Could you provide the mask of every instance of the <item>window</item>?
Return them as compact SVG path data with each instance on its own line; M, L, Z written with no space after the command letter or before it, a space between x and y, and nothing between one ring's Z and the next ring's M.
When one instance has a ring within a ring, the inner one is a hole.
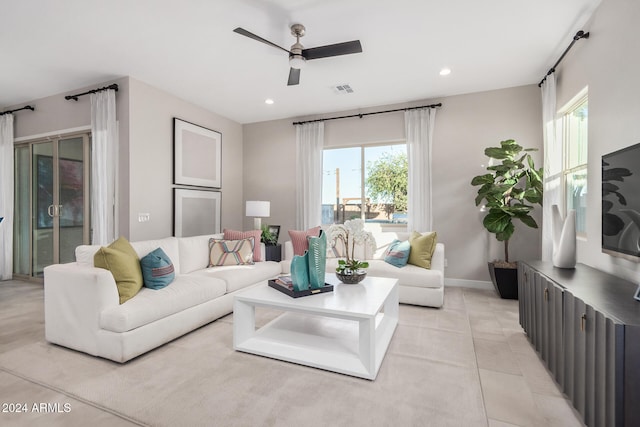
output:
M323 153L323 175L322 224L342 223L346 220L360 218L368 222L393 223L406 223L408 166L406 144L395 144L391 145L371 145L341 148L325 149Z
M576 213L576 230L578 234L586 235L587 174L588 121L588 98L586 92L579 94L578 100L569 104L569 107L561 111L561 126L564 163L562 169L562 178L565 200L566 212L575 209Z

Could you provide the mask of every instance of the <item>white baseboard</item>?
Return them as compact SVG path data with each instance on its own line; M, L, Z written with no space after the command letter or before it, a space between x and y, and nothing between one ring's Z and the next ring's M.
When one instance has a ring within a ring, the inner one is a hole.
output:
M444 285L454 287L462 287L479 289L488 290L494 290L493 284L489 281L470 280L464 279L444 278Z

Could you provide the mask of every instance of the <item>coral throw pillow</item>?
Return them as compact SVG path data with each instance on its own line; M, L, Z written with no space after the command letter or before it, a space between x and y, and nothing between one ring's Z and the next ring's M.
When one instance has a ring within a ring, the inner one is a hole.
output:
M254 237L253 257L253 261L256 262L261 261L261 244L260 246L262 232L259 230L253 230L244 232L240 231L224 229L224 240L238 240L245 239L250 237Z
M305 231L291 230L288 231L293 247L294 255L302 256L308 249L308 242L307 237L310 236L314 237L318 237L320 233L321 227L317 225L317 227L312 228Z

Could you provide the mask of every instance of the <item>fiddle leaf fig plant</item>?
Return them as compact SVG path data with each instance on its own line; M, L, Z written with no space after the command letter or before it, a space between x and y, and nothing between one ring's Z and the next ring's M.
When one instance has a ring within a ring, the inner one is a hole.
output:
M474 177L471 182L471 186L480 186L475 199L476 207L483 203L487 213L483 221L484 227L491 233L495 234L498 241L503 241L505 245L505 261L509 263L508 243L515 230L514 220L518 220L531 228L539 228L536 222L530 214L537 203L542 207L543 184L543 168L536 169L532 158L529 152L538 150L533 148L525 149L511 139L500 142L501 147L490 147L485 149L485 155L502 163L487 166L489 173Z

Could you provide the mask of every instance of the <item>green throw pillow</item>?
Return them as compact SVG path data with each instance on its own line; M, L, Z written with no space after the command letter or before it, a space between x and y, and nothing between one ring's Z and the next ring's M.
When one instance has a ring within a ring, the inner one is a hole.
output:
M435 231L424 235L415 231L411 235L409 239L411 249L409 254L408 263L414 265L427 269L431 269L431 259L434 252L437 241L437 235Z
M118 289L120 304L122 304L137 294L143 286L143 278L139 259L134 249L124 237L121 237L106 247L101 247L94 256L94 263L95 267L106 269L112 273Z

